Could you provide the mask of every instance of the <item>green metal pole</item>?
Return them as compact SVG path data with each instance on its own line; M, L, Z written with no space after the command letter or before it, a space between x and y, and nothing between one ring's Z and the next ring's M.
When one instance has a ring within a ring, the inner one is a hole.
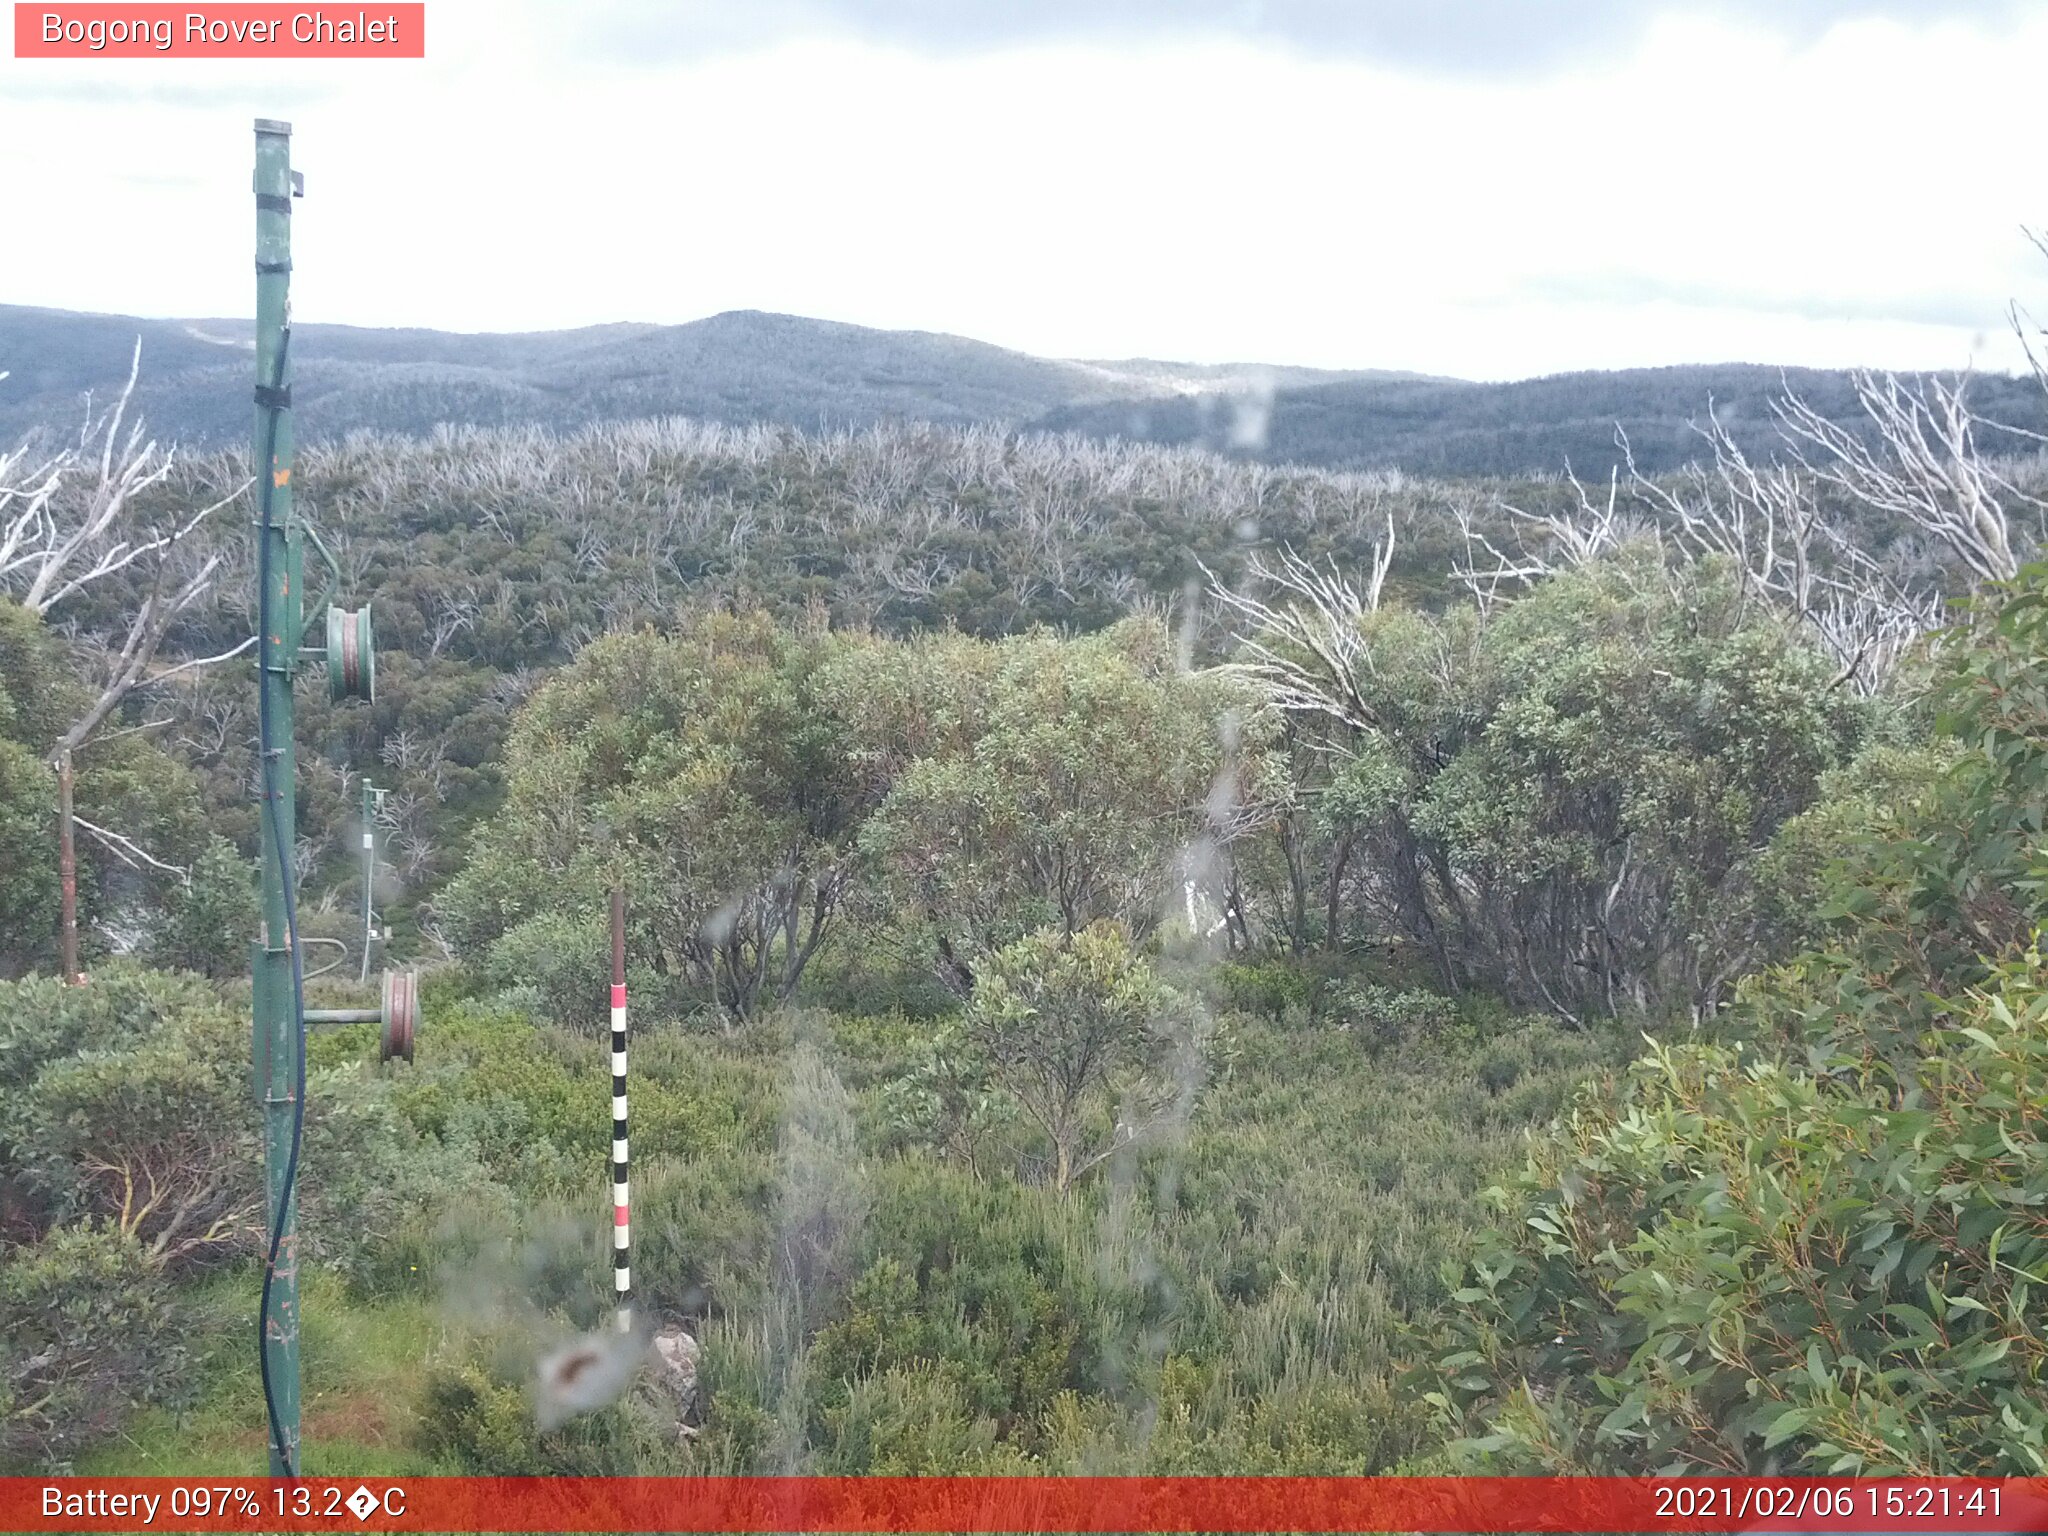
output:
M266 1425L271 1475L294 1475L300 1470L300 1340L295 1197L286 1177L294 1140L303 1035L294 988L287 882L294 878L295 766L292 683L299 640L291 537L293 443L290 410L260 399L272 388L290 388L286 331L289 315L290 199L293 193L289 124L259 119L255 124L256 259L257 263L256 376L258 391L252 461L257 478L257 568L265 573L260 609L259 684L269 727L263 763L262 927L254 958L253 991L257 1088L263 1108L269 1228L278 1238L262 1335L273 1425Z

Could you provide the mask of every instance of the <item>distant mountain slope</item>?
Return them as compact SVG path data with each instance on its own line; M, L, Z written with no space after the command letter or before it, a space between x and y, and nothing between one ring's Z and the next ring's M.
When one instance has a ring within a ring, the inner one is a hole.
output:
M1339 469L1393 467L1423 475L1478 476L1554 472L1570 463L1581 475L1604 477L1621 456L1613 440L1617 423L1626 431L1637 462L1647 472L1668 470L1700 456L1703 445L1691 423L1704 420L1710 404L1747 452L1766 457L1780 447L1770 403L1789 386L1824 415L1855 426L1862 421L1848 373L1732 364L1573 373L1496 385L1450 380L1365 378L1257 392L1078 404L1049 411L1037 425L1096 436L1204 446L1237 456ZM2033 380L1989 374L1974 381L1972 400L1988 419L2039 430L2044 403ZM2030 452L2034 446L2017 437L1992 432L1985 445L1996 451Z
M1451 383L1460 381L1403 370L1364 369L1342 370L1255 363L1198 364L1159 359L1135 358L1115 360L1075 359L1076 364L1132 386L1137 393L1152 395L1256 392L1350 381L1412 381Z
M300 324L293 336L300 435L334 435L366 427L419 433L441 422L570 426L598 420L673 414L736 422L766 420L803 425L862 425L883 419L1021 423L1056 407L1141 391L1149 386L1100 368L1036 357L945 334L888 331L760 312L732 312L679 326L621 324L561 332L483 335ZM117 386L138 333L144 342L142 405L157 434L191 442L233 441L248 431L248 322L149 320L0 305L0 366L14 375L0 384L0 439L77 416L82 391Z
M1461 476L1554 473L1569 463L1586 477L1603 477L1615 459L1614 424L1625 427L1644 470L1666 470L1697 456L1702 445L1690 426L1713 401L1746 448L1766 455L1778 445L1768 404L1787 382L1834 419L1859 419L1846 374L1732 364L1576 373L1503 384L1482 384L1382 370L1333 371L1258 364L1201 365L1151 359L1055 361L939 333L890 331L744 310L681 325L616 324L569 331L481 335L302 324L293 335L299 432L307 440L366 428L420 434L442 423L570 427L610 419L680 414L718 421L860 426L887 419L1014 426L1209 447L1234 456L1346 469L1393 466L1415 474ZM142 407L156 435L192 443L240 442L249 429L249 323L240 320L146 320L0 305L0 443L79 420L81 394L118 387L136 336L144 338ZM1977 383L1978 405L1991 418L2039 428L2042 404L2031 382L1990 375ZM1992 448L2029 446L1993 437Z

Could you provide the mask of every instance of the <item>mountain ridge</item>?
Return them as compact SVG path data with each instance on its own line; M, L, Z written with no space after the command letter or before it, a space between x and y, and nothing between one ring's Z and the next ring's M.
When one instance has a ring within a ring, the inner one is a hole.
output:
M1391 469L1438 476L1514 476L1562 471L1604 475L1617 459L1616 424L1627 432L1641 466L1654 473L1698 456L1703 446L1694 427L1713 403L1746 451L1768 454L1777 443L1768 404L1788 384L1834 420L1859 419L1849 373L1734 363L1566 373L1489 384L1398 370L1312 368L1279 364L1045 358L938 331L888 330L757 310L732 310L677 325L626 321L554 331L473 333L301 323L294 329L295 399L302 442L367 430L419 435L442 423L567 429L606 419L673 416L818 429L902 421L1062 432L1205 448L1232 456L1337 469ZM137 406L156 436L196 445L240 442L249 429L247 322L215 317L156 319L0 304L0 443L79 422L86 392L103 401L121 385L137 336L144 345ZM1988 416L2038 426L2041 402L2031 382L1991 374L1976 385Z

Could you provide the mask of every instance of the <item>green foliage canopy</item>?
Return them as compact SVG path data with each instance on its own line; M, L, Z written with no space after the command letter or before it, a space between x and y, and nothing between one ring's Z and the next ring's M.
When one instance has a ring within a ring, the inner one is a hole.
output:
M2038 938L2044 914L2043 790L2048 787L2048 569L2034 566L1950 641L1940 696L1960 757L1946 777L1884 816L1840 868L1829 945L1751 985L1734 1017L1756 1043L1660 1046L1638 1066L1619 1098L1588 1096L1500 1198L1505 1227L1456 1299L1469 1310L1437 1401L1481 1454L1555 1470L2039 1475L2048 1468L2048 1357L2035 1318L2048 1256L2048 988Z
M1286 702L1290 774L1274 804L1287 880L1264 873L1268 912L1292 925L1307 920L1306 886L1325 886L1330 929L1400 938L1429 961L1445 991L1477 987L1571 1018L1713 1005L1775 939L1757 920L1757 868L1781 825L1812 806L1824 775L1848 763L1875 727L1880 710L1831 687L1828 666L1746 598L1734 574L1710 563L1670 569L1655 548L1639 546L1553 577L1489 617L1461 607L1436 616L1396 604L1331 621L1356 627L1346 640L1358 659L1330 684L1344 693L1343 717ZM1255 858L1244 866L1253 886L1262 880Z
M1226 749L1226 721L1242 700L1226 681L1182 672L1163 624L1132 619L1099 635L1066 641L1040 631L990 644L945 635L851 652L832 679L863 769L886 790L861 834L861 847L880 869L885 896L927 927L947 967L965 986L978 959L1036 928L1050 926L1070 935L1101 919L1119 923L1141 940L1157 926L1182 880L1201 876L1204 851L1227 823L1238 754Z
M1012 1096L1053 1146L1051 1184L1063 1195L1087 1172L1145 1136L1177 1109L1186 1110L1200 1084L1202 1032L1197 1013L1158 978L1116 925L1099 921L1073 934L1052 930L1021 939L993 955L983 970L963 1018L963 1034L992 1081ZM1101 1145L1087 1145L1091 1124L1114 1116Z
M700 616L670 638L643 632L598 641L541 691L522 714L508 749L508 805L479 834L473 859L443 901L452 936L507 981L543 982L546 1003L561 1017L601 1018L610 949L605 933L609 886L624 877L632 890L630 956L661 997L705 996L730 1013L743 1016L764 999L789 997L838 914L850 881L859 789L844 750L842 725L819 699L817 676L828 657L849 643L818 627L789 632L760 614Z

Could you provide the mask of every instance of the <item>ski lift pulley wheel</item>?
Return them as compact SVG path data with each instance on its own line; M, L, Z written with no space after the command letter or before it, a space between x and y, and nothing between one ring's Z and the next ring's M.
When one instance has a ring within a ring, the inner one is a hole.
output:
M418 1013L418 972L409 971L385 971L383 979L383 1024L380 1042L380 1060L387 1061L400 1057L409 1063L413 1060L415 1035Z
M326 656L331 698L337 702L351 698L374 702L374 653L370 608L350 610L330 605L327 610L327 637Z

